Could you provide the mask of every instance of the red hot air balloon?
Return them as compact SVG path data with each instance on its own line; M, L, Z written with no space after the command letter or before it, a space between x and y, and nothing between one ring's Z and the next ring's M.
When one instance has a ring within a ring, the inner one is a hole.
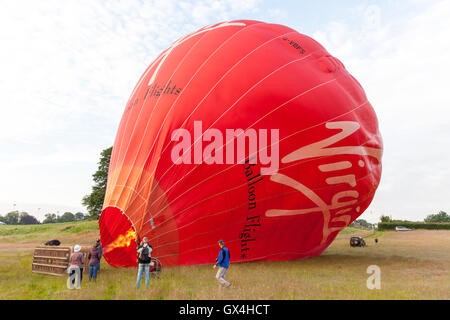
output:
M321 254L341 230L361 215L371 202L381 177L382 142L375 113L361 86L347 71L341 62L329 54L318 42L285 26L245 20L221 23L205 27L176 41L153 61L141 77L126 106L114 143L103 210L99 221L102 245L106 248L104 257L112 266L132 266L136 264L135 241L147 236L154 249L153 253L167 266L213 263L218 250L217 241L222 238L230 249L232 262L298 259Z

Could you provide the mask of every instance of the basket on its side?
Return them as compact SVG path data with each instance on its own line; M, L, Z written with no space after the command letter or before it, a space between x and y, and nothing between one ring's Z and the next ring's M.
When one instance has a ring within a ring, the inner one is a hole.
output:
M60 276L64 275L69 264L69 259L72 252L72 247L68 246L40 246L35 248L33 257L32 268L32 272L51 275Z

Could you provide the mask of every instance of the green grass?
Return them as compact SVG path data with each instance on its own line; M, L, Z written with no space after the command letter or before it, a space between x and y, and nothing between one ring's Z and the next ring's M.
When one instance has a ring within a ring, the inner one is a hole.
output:
M388 231L376 233L366 237L368 246L364 248L351 248L347 241L352 234L363 233L368 231L359 229L341 233L328 249L320 256L302 260L232 264L226 278L233 284L231 289L219 290L212 265L189 266L164 268L159 279L152 279L150 288L146 289L143 282L140 290L135 289L136 269L118 269L110 267L103 260L97 283L88 282L85 272L81 290L69 290L66 286L66 276L58 277L31 273L32 248L16 250L9 241L15 238L21 239L24 234L22 227L27 229L38 244L42 235L55 237L63 235L63 239L80 242L82 238L89 243L97 235L96 222L89 222L72 223L35 227L21 226L16 230L14 226L5 226L10 230L0 236L0 299L152 299L157 300L198 299L231 299L236 300L259 299L450 299L450 231L439 231L423 230L406 233L399 233ZM382 290L370 290L366 288L367 267L374 264L381 268ZM375 245L373 238L379 238L379 243Z
M350 234L363 231L370 231L373 229L365 228L360 228L349 226L348 226L340 232L341 236L343 234Z
M9 242L13 241L15 242L28 239L28 240L37 239L47 240L64 237L70 234L77 234L93 230L98 231L98 221L94 220L81 221L64 223L54 223L35 225L0 225L0 242Z

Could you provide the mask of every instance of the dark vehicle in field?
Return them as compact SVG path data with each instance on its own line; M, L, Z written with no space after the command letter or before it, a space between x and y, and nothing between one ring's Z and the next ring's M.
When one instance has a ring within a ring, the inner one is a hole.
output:
M366 246L366 242L365 241L362 237L358 236L352 236L350 239L350 246L353 247L362 247Z

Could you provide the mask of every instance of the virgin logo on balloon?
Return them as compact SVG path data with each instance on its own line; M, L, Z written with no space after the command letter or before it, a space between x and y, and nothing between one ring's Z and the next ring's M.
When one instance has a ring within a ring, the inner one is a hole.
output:
M237 262L298 259L319 255L330 245L340 231L361 215L371 203L381 178L382 141L376 115L362 87L341 62L316 41L286 26L255 21L241 20L210 25L177 40L157 57L144 72L131 94L118 129L112 152L103 209L99 222L102 246L108 249L104 256L107 262L114 266L136 266L136 242L146 236L153 247L153 253L165 266L214 263L218 241L223 238L231 252L231 262Z
M321 243L324 243L332 232L341 230L349 224L351 219L350 211L354 210L360 213L360 207L353 208L352 206L356 204L360 195L357 190L350 189L333 194L330 205L325 201L312 190L303 184L285 175L276 173L270 177L272 181L288 186L300 192L314 203L316 207L290 210L274 209L266 211L266 216L273 217L296 215L309 214L318 212L322 213L323 219L323 235ZM286 155L282 160L283 163L289 163L300 160L337 155L349 155L370 156L374 158L379 162L381 160L382 152L381 148L374 148L363 146L353 146L329 147L360 129L360 125L356 122L347 121L345 122L330 122L325 125L327 129L339 129L341 132L322 140L300 148ZM328 158L323 158L318 166L319 171L331 174L324 180L329 186L343 184L354 189L357 185L357 180L354 173L349 173L354 165L349 161L341 161L328 163ZM360 159L357 163L360 168L365 167L365 162ZM343 174L336 176L335 173L344 172ZM337 210L333 216L332 215L332 210ZM347 201L340 200L347 198Z

